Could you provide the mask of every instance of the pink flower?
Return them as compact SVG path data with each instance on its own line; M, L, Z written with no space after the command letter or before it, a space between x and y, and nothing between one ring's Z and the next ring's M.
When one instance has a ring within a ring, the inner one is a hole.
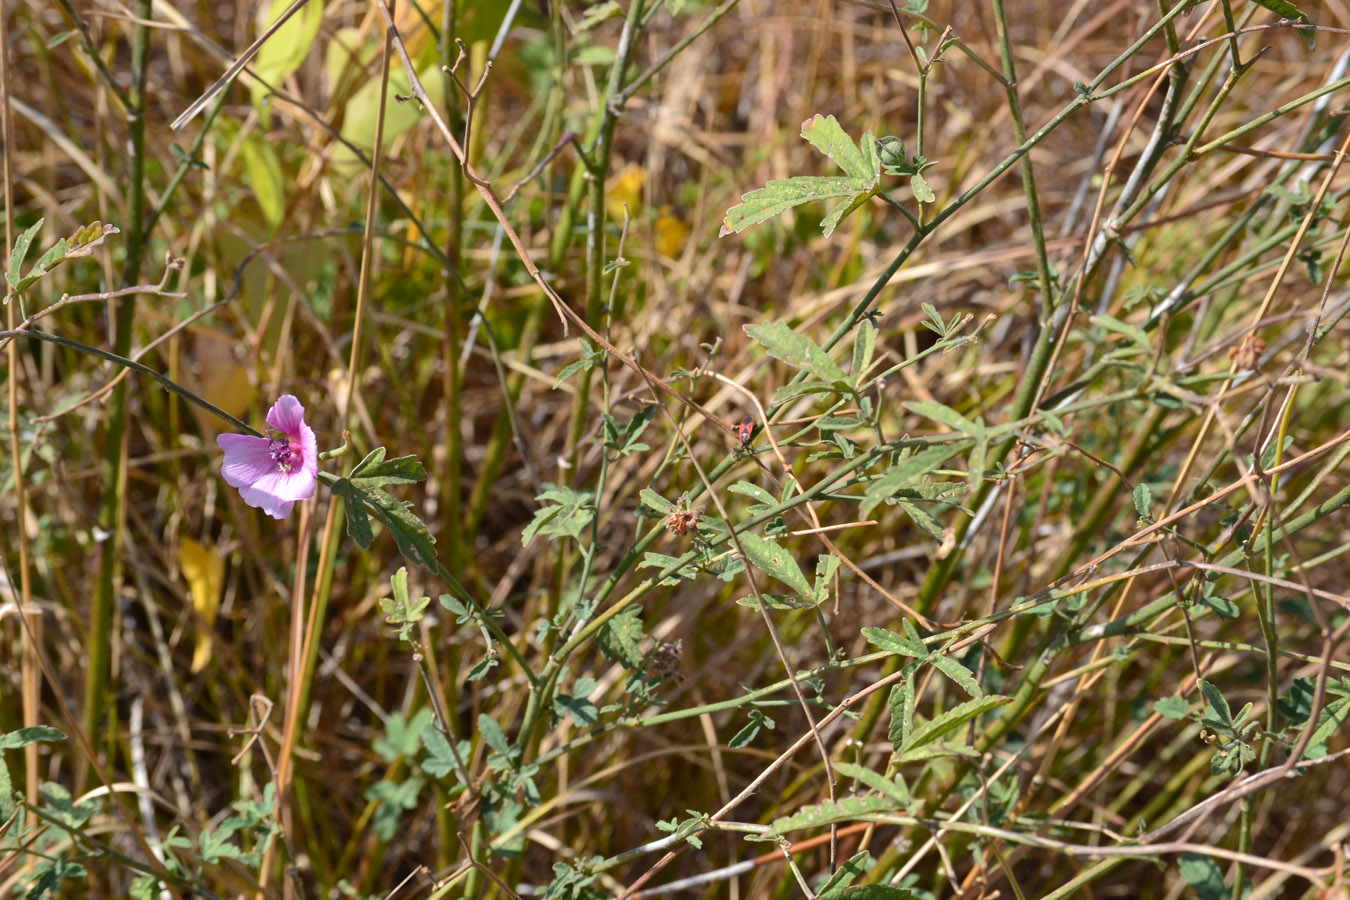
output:
M282 519L289 515L295 502L312 498L316 489L318 451L315 433L304 421L304 410L295 396L288 394L280 397L268 412L266 421L276 431L271 438L239 434L221 434L216 440L225 454L221 472L227 484L240 490L242 499L250 506L260 508L275 518Z

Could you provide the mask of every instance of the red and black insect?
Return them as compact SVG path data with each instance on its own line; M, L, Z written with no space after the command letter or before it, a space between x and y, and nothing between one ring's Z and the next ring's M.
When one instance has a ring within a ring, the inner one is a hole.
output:
M751 415L746 415L739 422L737 428L737 436L742 450L748 450L756 429L756 419Z

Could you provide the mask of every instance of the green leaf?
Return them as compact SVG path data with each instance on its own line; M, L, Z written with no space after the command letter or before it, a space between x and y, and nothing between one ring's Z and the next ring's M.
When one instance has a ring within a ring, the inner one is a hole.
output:
M14 731L0 734L0 750L18 749L38 742L52 742L65 740L67 735L57 729L46 726L32 726L18 729Z
M941 542L945 536L943 528L936 518L926 510L911 501L902 498L897 500L897 505L926 533L935 540Z
M741 231L797 206L817 200L842 199L840 203L821 221L824 236L829 238L841 219L877 193L881 164L874 136L869 132L864 134L860 145L855 145L833 117L817 115L803 123L802 137L833 160L849 174L845 177L833 176L797 176L769 181L766 186L743 195L742 202L727 211L719 236Z
M436 727L434 722L429 721L421 736L424 745L428 753L428 758L421 763L422 770L433 776L441 778L457 770L457 766L454 753L447 737ZM471 750L466 742L461 742L461 758L466 757Z
M753 532L744 532L737 536L749 560L756 568L787 585L803 598L809 601L813 600L813 591L795 560L789 552L776 543Z
M914 673L917 666L911 664L907 669L906 680L893 686L888 697L888 710L890 717L888 737L897 753L914 729L915 693Z
M643 505L662 515L668 515L675 509L675 505L654 491L649 489L642 489L639 495Z
M862 628L862 634L867 641L882 650L907 657L925 659L929 654L928 648L921 639L916 641L909 637L882 628L870 627Z
M839 891L819 895L820 900L916 900L914 893L910 890L885 884L866 884L852 886Z
M859 781L895 801L898 809L906 808L910 802L910 796L907 787L901 782L899 783L874 770L867 767L845 762L835 762L834 769L841 775Z
M642 607L633 604L607 620L598 633L596 640L605 656L611 660L618 662L632 670L637 670L643 665L644 655L638 645L644 636L641 623Z
M546 490L535 499L542 502L554 504L545 506L538 510L533 520L522 532L522 545L527 545L538 534L553 537L568 537L579 540L583 530L588 527L594 517L593 494L588 491L576 491L568 487L545 484Z
M728 488L729 492L747 496L757 501L765 507L771 507L777 503L777 499L769 492L760 486L747 482L737 482Z
M851 373L855 390L861 391L872 363L878 336L878 329L871 321L865 319L860 323L854 340Z
M412 718L406 720L401 713L395 712L385 721L385 734L375 739L371 748L387 761L392 762L403 756L413 757L418 751L422 736L432 718L431 709L423 708L413 714Z
M7 279L11 285L17 284L18 280L21 276L21 268L32 242L45 223L45 218L41 218L17 238L11 251L9 268L7 274Z
M899 460L878 478L868 483L863 500L860 505L860 513L865 518L879 505L902 489L936 469L949 459L971 446L967 441L953 444L944 444L926 448L913 453Z
M949 656L938 653L930 656L929 661L932 665L956 683L972 697L977 698L983 696L983 692L971 671L959 661Z
M274 86L278 85L294 72L305 60L318 34L324 11L324 4L319 0L311 0L292 15L262 46L254 58L252 67L260 79ZM273 0L259 29L264 30L275 22L291 4L289 0ZM252 93L253 103L260 115L266 116L267 110L264 101L269 89L256 81Z
M673 569L673 574L667 576L658 583L668 586L677 584L682 580L694 580L700 572L694 563L680 564L680 558L649 551L638 564L638 568L656 568L662 570Z
M1222 870L1214 860L1208 857L1186 852L1178 857L1178 870L1187 883L1196 890L1202 900L1217 900L1228 897L1229 893L1225 888Z
M872 795L846 797L836 802L827 802L808 806L791 815L777 818L771 822L769 836L778 836L802 829L823 827L838 822L852 821L862 816L894 812L895 804L892 798Z
M839 868L817 892L817 896L822 900L838 900L840 892L850 884L855 879L869 870L874 863L870 854L866 850L856 854L842 864Z
M1151 491L1147 484L1141 482L1140 484L1136 485L1133 491L1133 501L1138 517L1145 518L1149 516L1149 510L1151 502Z
M371 786L364 795L367 800L379 802L372 818L372 823L376 836L382 841L390 841L393 837L404 812L416 808L423 781L417 776L400 783L387 780L382 780Z
M1287 0L1253 0L1260 6L1274 13L1280 18L1310 24L1310 18L1291 2ZM1315 47L1317 30L1310 28L1297 28L1297 30L1307 43L1310 49Z
M921 174L916 173L910 176L910 183L911 191L916 199L922 203L933 203L935 200L935 195L931 188Z
M808 338L796 332L783 322L768 323L744 326L745 333L765 347L769 355L786 363L794 368L808 372L826 384L847 384L847 378L841 368L816 344Z
M239 143L239 156L244 168L245 182L251 188L264 220L273 232L277 229L285 215L286 203L286 178L279 158L273 146L259 137L251 137ZM316 0L311 0L310 5L314 4Z
M928 722L916 727L900 749L900 761L910 761L919 757L913 755L976 718L1004 704L1011 702L1011 698L999 695L991 695L967 701L941 714ZM942 749L949 752L953 749L949 746Z
M1175 696L1158 699L1153 705L1154 711L1165 718L1173 720L1179 720L1186 717L1190 704L1184 697Z
M578 33L589 30L607 19L617 15L621 15L622 11L616 0L606 0L587 10L573 30Z
M1201 679L1198 684L1206 700L1208 708L1213 712L1216 722L1231 730L1233 722L1231 709L1218 687L1211 682Z
M1089 321L1094 325L1109 331L1123 335L1132 341L1145 353L1150 352L1148 337L1142 329L1104 314L1091 316Z
M1326 705L1319 716L1318 723L1309 741L1309 749L1325 744L1330 738L1344 723L1350 710L1350 698L1341 698Z
M801 136L820 151L830 158L851 177L864 179L877 176L880 162L876 149L875 138L868 132L864 136L861 150L844 131L833 115L823 116L817 114L804 122L801 129Z
M496 720L486 713L480 713L477 720L478 732L487 746L496 752L505 755L509 755L511 748L505 733Z
M968 419L949 407L934 401L910 401L903 404L905 408L927 418L934 420L968 436L982 435L984 431L983 427Z
M394 484L418 483L425 480L427 472L415 456L408 456L385 460L385 448L379 447L369 453L347 476L356 486L366 491L384 488Z

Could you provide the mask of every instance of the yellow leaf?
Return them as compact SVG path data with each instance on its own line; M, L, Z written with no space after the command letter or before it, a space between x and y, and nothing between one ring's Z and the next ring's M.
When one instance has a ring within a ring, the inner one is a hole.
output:
M215 548L209 548L188 537L182 537L179 543L178 553L180 570L190 589L192 606L198 615L198 627L191 666L192 674L201 671L209 661L211 656L213 629L219 608L224 580L225 560Z
M281 164L273 147L260 138L251 136L240 144L240 157L244 165L246 182L252 190L265 220L270 228L275 231L284 216L286 199L285 180Z
M253 402L255 391L247 368L237 357L235 351L236 341L225 333L209 328L195 328L190 331L192 340L191 367L195 377L191 379L196 392L209 402L237 418L243 418ZM225 423L213 418L214 425L217 429Z
M253 61L253 69L261 79L276 88L304 62L318 34L324 10L322 0L310 0L302 8L291 16L261 47ZM259 80L252 85L252 100L262 119L265 128L270 126L270 107L264 102L269 93ZM273 0L259 19L259 30L264 32L291 4L291 0Z
M671 259L680 257L691 230L685 221L672 213L669 206L663 206L660 215L654 223L655 237L655 248L660 256Z
M645 172L638 164L629 162L607 182L605 202L606 210L610 218L619 223L624 222L624 204L627 204L628 215L636 218L641 208L641 197L645 182Z

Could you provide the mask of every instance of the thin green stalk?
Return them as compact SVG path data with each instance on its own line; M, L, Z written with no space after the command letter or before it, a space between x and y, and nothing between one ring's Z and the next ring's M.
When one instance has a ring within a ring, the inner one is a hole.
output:
M636 50L638 32L645 0L632 0L627 12L602 104L598 132L589 152L590 163L586 239L586 298L585 321L595 323L601 316L605 257L606 218L605 191L615 130L622 109L618 102L628 67ZM579 442L584 432L590 404L589 392L592 370L587 369L579 376L567 444L567 455L575 464Z
M125 381L114 388L107 411L103 459L100 466L101 496L97 518L98 527L107 538L101 543L99 579L90 610L87 641L88 655L83 702L82 728L95 741L101 721L104 728L104 748L109 760L115 755L117 709L111 684L112 613L121 579L122 528L126 504L125 456L128 386ZM128 165L126 188L126 257L122 278L127 284L137 284L148 240L146 199L146 90L153 0L137 0L132 28L131 81L127 107ZM136 305L135 295L119 298L114 305L113 353L121 358L129 356ZM81 792L86 770L81 766L75 783Z
M462 410L460 361L466 308L464 285L459 278L447 278L443 286L444 337L442 343L442 390L445 397L444 460L440 481L442 535L438 543L445 548L448 569L461 572L464 541L461 478L463 453L461 424ZM463 124L458 105L459 95L449 69L456 63L457 0L447 0L442 5L440 45L446 122L456 131L462 130ZM452 271L461 272L464 226L464 198L465 182L462 166L448 166L448 230L445 253ZM465 72L465 82L472 84L472 72ZM472 148L466 144L464 153L471 154Z

